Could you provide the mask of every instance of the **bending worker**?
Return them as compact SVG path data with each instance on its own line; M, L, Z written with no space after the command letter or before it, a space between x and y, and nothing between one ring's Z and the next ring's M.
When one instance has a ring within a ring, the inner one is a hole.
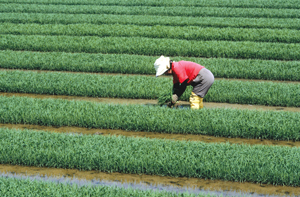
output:
M193 89L191 93L189 101L190 101L190 105L192 109L199 109L203 108L203 99L212 85L214 81L214 77L212 73L207 69L205 67L193 62L185 61L181 61L177 62L173 61L168 57L162 56L155 61L154 65L156 72L156 77L157 77L163 74L169 75L173 75L173 91L172 100L170 106L172 106L178 101L179 97L183 94L186 89L187 85L192 85Z

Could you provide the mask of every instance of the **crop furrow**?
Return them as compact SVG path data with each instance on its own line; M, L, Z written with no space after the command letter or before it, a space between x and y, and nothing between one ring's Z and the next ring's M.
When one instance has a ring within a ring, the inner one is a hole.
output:
M79 96L57 95L40 94L26 93L16 93L4 92L0 92L0 96L12 97L13 96L22 97L26 97L44 99L50 98L53 99L60 99L80 101L86 101L99 103L106 104L123 104L132 105L130 104L139 105L145 105L158 106L158 99L130 99L122 98L100 97L93 97ZM299 112L300 112L300 107L292 107L270 106L257 105L241 104L219 103L213 102L205 102L204 107L208 109L217 108L227 108L243 110L246 109L250 110L273 111ZM190 103L187 101L183 101L181 100L176 108L190 108Z
M87 128L71 126L45 126L25 124L9 124L11 123L1 124L0 122L0 128L19 129L19 130L28 129L38 131L44 131L60 133L75 133L85 135L100 135L109 136L114 135L119 136L119 135L123 136L140 138L141 137L148 138L176 140L194 141L210 143L219 143L242 144L256 145L279 146L296 147L300 147L300 141L288 141L264 139L253 139L239 138L221 137L219 136L217 137L209 135L193 134L179 134L181 133L174 134L153 132L133 131L124 130L116 129L109 129ZM1 164L0 169L1 171Z

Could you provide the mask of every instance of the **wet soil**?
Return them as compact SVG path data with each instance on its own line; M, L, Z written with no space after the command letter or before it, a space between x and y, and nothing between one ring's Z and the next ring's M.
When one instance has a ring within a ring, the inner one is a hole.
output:
M204 190L223 191L224 193L227 191L233 191L247 193L251 194L255 193L261 195L300 195L300 188L298 187L276 186L263 184L259 184L244 182L244 183L228 181L212 180L208 180L193 178L184 178L180 177L176 178L172 177L164 177L153 175L121 174L123 173L108 173L96 171L81 171L74 169L59 169L55 168L35 167L30 167L14 165L8 165L0 164L0 172L5 173L9 172L11 173L30 176L35 175L51 177L63 177L71 179L76 177L76 179L91 180L102 180L133 184L140 183L147 185L156 185L160 189L164 186L168 186L188 188L195 188Z
M41 131L45 131L61 133L80 133L86 135L119 135L131 137L142 137L164 139L175 140L198 141L209 143L225 143L238 144L261 145L266 145L273 146L271 145L294 147L300 147L300 141L292 142L294 141L281 141L261 139L252 139L234 138L218 137L203 135L181 134L169 134L153 132L145 132L129 131L119 130L86 128L78 127L69 127L65 126L61 127L47 126L32 125L24 124L0 124L0 128L23 129L29 129Z
M84 101L96 102L108 104L108 103L119 104L139 104L152 105L156 105L158 101L157 100L137 99L126 99L116 98L84 97L76 96L54 95L49 95L21 93L12 93L0 92L0 96L22 96L27 97L44 99L48 98L59 99L73 100ZM281 111L300 112L300 107L290 107L270 106L256 105L238 104L220 103L208 102L204 102L204 107L207 108L225 108L240 109L261 110L274 110ZM180 101L179 104L180 107L190 107L189 102L184 101Z

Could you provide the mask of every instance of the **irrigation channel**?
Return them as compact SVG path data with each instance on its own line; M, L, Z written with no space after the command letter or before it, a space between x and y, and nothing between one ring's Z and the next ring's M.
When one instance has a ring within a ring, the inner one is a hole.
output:
M95 185L93 186L101 185L122 187L127 188L160 190L171 191L180 193L188 191L190 193L207 193L219 196L219 195L226 196L259 196L263 195L274 196L300 195L299 189L295 187L280 186L276 186L261 184L247 183L249 182L241 183L228 181L208 180L193 178L184 178L164 177L152 175L141 175L117 173L108 173L96 171L81 171L74 169L60 169L54 168L34 167L7 165L0 164L0 176L5 177L14 177L20 179L24 179L28 178L32 180L49 181L59 183L76 184L80 186L85 185Z
M107 173L96 171L82 171L71 169L62 169L18 166L6 165L0 165L0 170L1 176L8 177L13 177L21 179L28 178L43 181L47 180L52 182L73 184L84 185L88 184L95 185L105 185L136 188L143 189L164 190L168 191L183 192L188 191L191 193L207 193L225 196L250 196L269 195L273 196L292 195L300 195L299 188L295 187L277 186L261 184L232 182L228 181L208 180L192 178L172 177L165 177L149 175L142 175L115 173ZM53 132L68 133L80 133L86 135L121 135L135 137L139 137L158 138L176 140L185 140L211 142L219 143L226 142L237 144L251 144L276 145L294 147L300 147L300 142L285 141L233 138L217 137L201 135L179 134L169 134L150 132L135 132L119 130L101 129L93 129L77 127L51 127L34 125L14 124L0 124L1 127L20 129L29 129ZM0 96L17 96L37 98L48 98L74 100L80 100L94 102L121 104L133 104L156 105L158 100L133 99L97 98L73 96L46 95L19 93L5 93L1 92ZM300 108L292 107L278 107L251 105L245 105L222 103L204 103L204 107L211 108L222 107L242 109L265 110L279 110L295 112L300 112ZM188 102L181 102L180 106L189 108Z
M52 132L65 133L75 133L89 135L119 135L131 137L140 137L155 138L175 140L199 141L210 143L226 143L226 142L234 144L266 145L273 145L293 147L300 147L300 141L292 142L294 141L282 141L262 139L253 139L235 138L217 137L205 135L180 134L170 134L164 133L146 132L128 131L120 130L102 129L88 128L63 126L61 127L45 126L22 124L1 124L0 122L0 127L15 129L26 129L48 131Z
M74 96L58 95L47 95L24 93L14 93L0 92L0 96L20 96L43 99L44 98L64 99L69 100L86 101L95 102L99 102L107 104L109 103L116 104L133 104L152 105L156 105L158 100L136 99L111 98L89 97ZM230 108L237 109L270 110L287 111L294 112L300 112L300 108L298 107L288 107L272 106L256 105L238 104L222 103L208 102L204 102L204 107L209 108ZM184 107L189 108L189 103L185 101L180 101L179 107Z

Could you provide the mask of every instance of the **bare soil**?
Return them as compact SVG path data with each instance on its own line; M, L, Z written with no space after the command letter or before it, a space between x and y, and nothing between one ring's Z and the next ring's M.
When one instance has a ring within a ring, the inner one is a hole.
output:
M199 141L209 143L225 143L238 144L261 145L266 145L273 146L271 145L294 147L300 147L300 141L292 142L294 141L281 141L261 139L253 139L235 138L217 137L205 135L180 134L171 134L152 132L148 132L126 131L122 130L100 129L76 127L66 127L68 126L61 127L45 126L22 124L0 124L0 128L28 129L40 131L45 131L63 133L80 133L86 135L119 135L131 137L142 137L163 139L178 140L195 141Z

